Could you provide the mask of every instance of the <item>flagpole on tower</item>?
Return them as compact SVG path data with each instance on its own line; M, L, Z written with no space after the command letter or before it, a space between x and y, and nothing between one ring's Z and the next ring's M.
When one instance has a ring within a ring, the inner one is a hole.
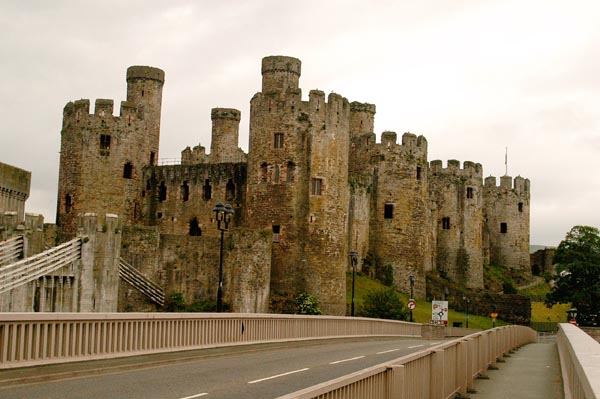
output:
M509 175L508 174L507 157L508 149L509 148L505 147L505 176Z

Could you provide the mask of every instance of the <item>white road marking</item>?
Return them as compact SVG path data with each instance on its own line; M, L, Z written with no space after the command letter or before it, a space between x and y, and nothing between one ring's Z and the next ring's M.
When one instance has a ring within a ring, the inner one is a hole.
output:
M385 351L375 353L378 354L382 354L398 351L401 349L399 348L397 349L393 349Z
M305 368L297 370L296 370L280 374L264 378L248 382L248 384L253 384L264 381L277 378L280 377L309 370L309 368Z
M366 356L359 356L354 358L346 359L332 362L328 363L331 365L340 363L345 362L351 361L363 358Z
M426 345L420 344L422 345L409 346L408 349L412 349L425 346Z
M428 344L431 346L439 344L441 342L434 342L432 343Z
M188 396L180 398L181 399L191 399L200 397L208 395L208 393L199 393L201 394L191 395L193 396Z

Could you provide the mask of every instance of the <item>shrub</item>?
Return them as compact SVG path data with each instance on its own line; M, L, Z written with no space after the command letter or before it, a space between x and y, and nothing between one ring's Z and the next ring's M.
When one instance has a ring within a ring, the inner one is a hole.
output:
M360 311L360 315L362 316L374 318L398 320L407 320L409 313L395 289L391 288L385 288L380 290L368 292L364 299L364 303Z
M318 315L322 314L322 313L319 307L318 297L308 293L304 292L298 295L295 300L297 308L296 312L297 314L312 315Z

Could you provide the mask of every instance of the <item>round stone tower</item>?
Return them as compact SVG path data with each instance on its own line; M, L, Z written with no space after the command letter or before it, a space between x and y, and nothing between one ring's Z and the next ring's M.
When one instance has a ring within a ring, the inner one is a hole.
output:
M301 72L301 60L292 57L282 56L269 56L262 59L262 92L267 93L289 89L297 89L299 86L299 80Z
M239 126L241 113L238 109L222 108L213 108L211 112L212 128L212 135L210 155L210 161L215 163L230 162L235 162L237 154L239 153L238 145L239 133Z

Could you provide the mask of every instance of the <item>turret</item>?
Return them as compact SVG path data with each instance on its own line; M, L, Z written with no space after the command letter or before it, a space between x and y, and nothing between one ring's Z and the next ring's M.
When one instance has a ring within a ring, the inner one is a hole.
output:
M239 110L227 108L213 108L211 113L212 127L212 137L210 155L210 160L215 163L226 162L232 162L239 151L238 145L240 117L241 113Z
M372 133L374 130L374 118L376 111L376 106L372 104L356 102L351 102L350 107L351 112L350 119L350 133L351 137Z
M158 157L160 126L162 94L162 90L164 83L164 71L157 68L146 66L132 66L127 69L127 101L134 103L137 107L139 117L145 121L146 128L144 140L144 143L140 143L140 148L146 151L146 160L148 164L155 164Z
M269 56L262 59L262 93L268 93L282 91L289 89L299 89L299 80L301 72L301 60L292 57L282 56Z

